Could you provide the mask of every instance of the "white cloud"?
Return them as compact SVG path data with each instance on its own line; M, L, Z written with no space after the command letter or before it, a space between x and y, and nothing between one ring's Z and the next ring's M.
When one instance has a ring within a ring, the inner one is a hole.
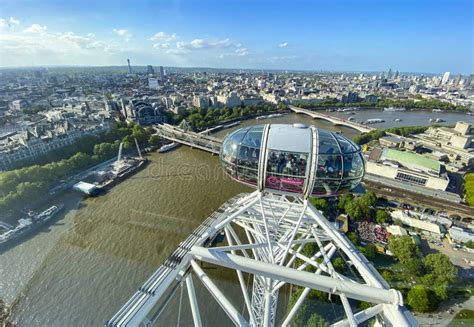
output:
M171 44L166 42L164 43L157 43L153 44L153 48L158 49L169 49L171 46Z
M19 25L20 23L21 22L13 17L8 18L10 19L6 19L0 18L0 28L12 28L16 25Z
M278 44L278 47L283 48L288 46L288 44L289 43L286 42Z
M117 35L125 39L126 42L129 42L132 36L132 35L128 30L124 29L113 29L113 32Z
M95 34L93 33L89 33L88 32L87 37L92 38L96 37L95 36Z
M9 23L12 25L19 25L20 23L21 22L13 17L10 17L9 19Z
M169 42L175 40L177 37L176 33L170 34L168 34L164 32L158 32L148 39L152 41Z
M17 66L48 65L91 64L95 65L100 64L109 64L112 62L118 63L124 51L130 52L139 51L134 48L128 49L113 40L103 41L95 39L91 33L84 35L79 35L72 32L64 32L48 31L45 26L41 26L37 24L34 24L22 32L18 32L0 33L0 66Z
M217 49L234 48L238 48L242 46L239 42L238 44L232 42L229 38L224 39L195 39L190 42L177 42L175 46L179 49L197 50L202 49Z
M25 29L23 32L28 33L33 33L37 34L46 32L47 28L46 26L42 26L38 24L32 24L32 25Z
M236 55L239 56L245 56L249 54L249 52L247 48L239 48L235 50Z

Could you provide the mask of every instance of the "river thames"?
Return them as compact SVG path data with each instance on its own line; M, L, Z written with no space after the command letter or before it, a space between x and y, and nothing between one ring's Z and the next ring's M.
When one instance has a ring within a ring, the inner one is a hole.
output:
M165 154L152 153L148 155L151 162L147 168L119 184L102 197L84 199L76 193L65 194L57 200L67 205L66 213L51 226L46 228L30 239L0 255L0 297L8 303L15 303L13 314L14 321L20 326L91 326L103 325L156 269L181 241L211 213L229 198L241 192L248 192L252 190L233 181L223 175L217 156L182 146L176 150ZM390 113L368 110L355 115L356 120L371 118L385 118L385 123L373 127L387 127L429 124L429 118L443 118L448 125L460 120L474 121L474 117L462 114L422 112L402 112ZM305 123L328 129L342 131L348 138L356 135L357 131L301 115L290 114L272 119L271 123ZM222 325L221 315L213 313L205 325ZM251 119L234 128L270 121ZM222 137L232 130L218 132L217 137ZM348 117L343 113L329 113L342 117ZM402 122L394 123L394 118L401 118Z

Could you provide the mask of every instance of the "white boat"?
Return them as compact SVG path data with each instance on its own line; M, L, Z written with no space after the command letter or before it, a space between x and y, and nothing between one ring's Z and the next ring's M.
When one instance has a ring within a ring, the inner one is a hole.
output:
M401 111L406 111L406 109L402 107L388 107L384 108L384 111L390 112Z
M385 122L385 120L377 118L373 118L375 119L369 119L365 121L365 124L373 124Z
M160 153L164 153L176 148L180 146L180 143L173 142L162 146L158 151Z
M396 122L399 122L403 120L399 118L397 118L393 120Z
M266 116L259 116L255 118L257 119L256 120L266 119L268 117Z
M349 121L353 121L354 119L355 118L351 116L350 118L349 116L347 120Z
M443 112L443 110L439 109L433 109L432 112Z
M266 117L268 118L272 118L281 117L284 115L280 113L276 113L278 114L271 114Z

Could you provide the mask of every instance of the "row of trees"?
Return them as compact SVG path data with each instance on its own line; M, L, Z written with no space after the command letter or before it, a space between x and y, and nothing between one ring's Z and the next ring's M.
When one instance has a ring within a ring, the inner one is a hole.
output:
M406 127L396 127L390 128L383 130L377 129L367 133L363 134L356 135L352 140L357 144L362 145L381 138L387 135L387 133L391 133L402 136L406 137L410 135L419 134L424 132L431 126L408 126Z
M134 137L141 144L147 144L152 140L150 130L134 125L119 124L116 128L100 136L82 138L77 144L71 148L83 150L75 153L67 158L41 165L34 165L0 173L0 212L18 207L22 207L33 199L41 198L45 194L59 181L83 169L110 158L117 154L120 142L123 141L125 150L134 146ZM102 140L103 142L92 143L98 140ZM65 149L65 153L71 150Z
M410 109L434 109L453 110L466 111L467 109L463 106L461 106L435 99L423 99L419 94L412 100L406 100L382 98L378 99L377 103L362 101L363 102L347 103L340 102L336 99L327 99L321 102L303 101L305 100L294 102L295 106L308 109L317 108L345 107L382 108L393 106L394 107L402 107Z
M465 175L465 182L464 186L465 194L465 199L467 203L470 207L474 207L474 173L469 173Z
M377 105L380 108L393 106L396 107L402 107L412 109L436 109L453 110L466 111L467 109L463 106L456 105L454 104L436 99L422 99L421 95L417 95L414 100L408 100L392 99L382 98L378 100Z
M447 299L449 295L450 288L457 278L457 269L446 255L439 253L430 254L422 258L418 247L410 236L392 236L389 240L388 247L398 262L392 272L383 274L386 279L393 283L397 284L399 289L403 292L407 299L407 304L414 310L420 312L429 312L435 310L440 302Z
M167 113L168 122L174 124L178 124L185 118L194 130L201 130L208 127L217 125L224 121L241 118L244 118L252 115L263 114L280 110L285 110L287 105L281 104L277 106L273 104L261 104L257 105L231 108L223 107L225 108L216 108L202 109L195 108L186 112L182 115Z

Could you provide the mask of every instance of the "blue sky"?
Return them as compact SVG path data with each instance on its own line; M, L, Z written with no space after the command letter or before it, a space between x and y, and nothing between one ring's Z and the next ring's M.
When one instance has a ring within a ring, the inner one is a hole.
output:
M65 65L124 65L128 57L136 66L149 64L168 66L349 71L377 71L389 69L410 72L431 72L474 73L474 29L473 0L436 1L415 0L381 1L356 0L294 1L238 1L234 0L208 1L142 1L99 0L95 1L0 0L0 66Z

